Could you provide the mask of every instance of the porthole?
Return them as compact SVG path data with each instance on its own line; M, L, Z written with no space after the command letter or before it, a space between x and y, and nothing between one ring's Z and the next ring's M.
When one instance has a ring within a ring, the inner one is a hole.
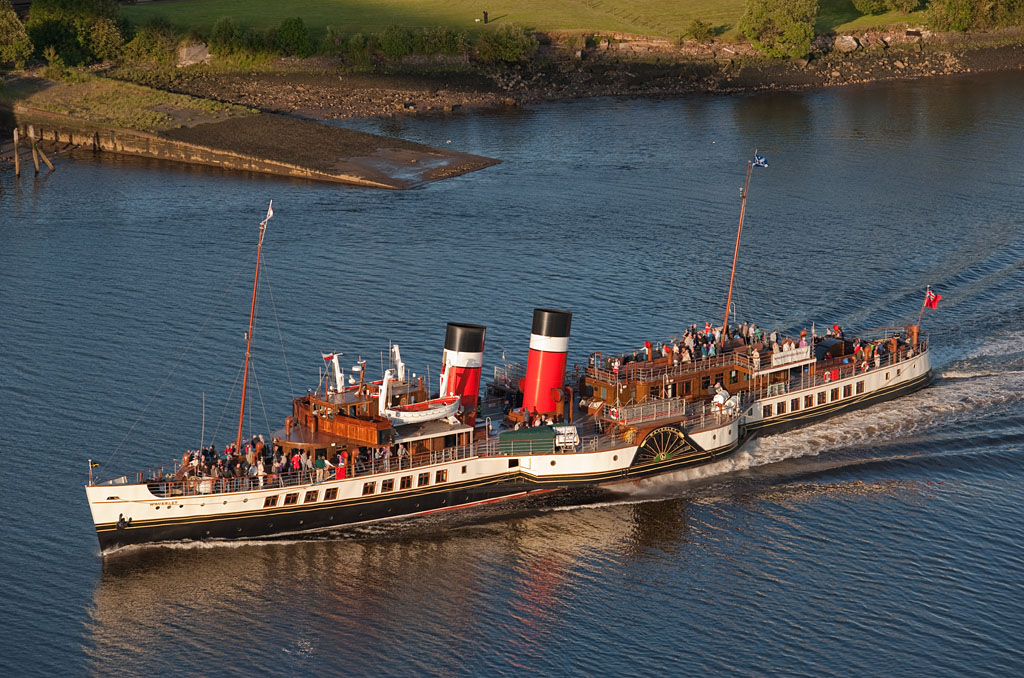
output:
M225 504L226 506L227 502L225 499L223 502L224 506Z
M206 506L205 505L205 502L204 502L199 505L202 507Z
M304 524L304 520L300 520L299 523L300 525Z
M158 504L156 507L155 505L155 509L158 510L161 508Z
M618 455L614 455L613 457L613 461L617 461L618 459Z
M447 504L447 500L445 499L443 499L441 503L442 505L446 505Z
M244 498L243 501L243 503L247 503L248 499L249 498Z
M179 504L179 508L183 508L183 504Z
M556 465L556 461L555 460L551 460L550 464L552 465L550 466L554 466Z
M208 530L206 530L205 533L206 536L209 536L210 535L210 531Z
M713 434L713 440L716 440L717 438L717 434Z
M268 527L271 528L274 526L274 522L273 524L272 522L268 524Z
M240 533L242 532L242 528L241 527L237 527L236 530L236 532Z

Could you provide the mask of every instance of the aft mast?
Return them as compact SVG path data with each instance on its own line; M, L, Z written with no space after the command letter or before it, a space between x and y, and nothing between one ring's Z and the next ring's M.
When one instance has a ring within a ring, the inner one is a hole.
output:
M240 454L247 388L247 381L251 351L252 332L258 284L262 245L268 220L273 217L272 200L271 200L266 217L260 224L256 266L254 281L248 330L246 334L247 346L245 357L240 413L236 439L235 452Z

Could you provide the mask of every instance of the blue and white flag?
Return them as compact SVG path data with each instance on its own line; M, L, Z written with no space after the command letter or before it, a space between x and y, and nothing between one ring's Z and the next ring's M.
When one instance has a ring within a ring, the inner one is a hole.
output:
M755 154L753 161L753 166L762 167L768 167L768 164L764 156L758 155Z

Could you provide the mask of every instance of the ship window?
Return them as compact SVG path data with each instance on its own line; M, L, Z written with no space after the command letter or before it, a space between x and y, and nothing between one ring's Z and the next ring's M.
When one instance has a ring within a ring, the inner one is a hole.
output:
M776 413L780 415L786 413L786 402L784 401L777 402Z
M813 396L811 395L806 395L804 398L804 408L811 408L813 405Z
M381 492L388 492L393 491L394 487L394 479L387 479L382 481L381 488Z
M375 490L375 482L365 482L363 488L362 493L365 497L365 495L372 495Z
M837 388L833 388L830 392L830 401L834 402L835 401L839 399L839 389Z
M273 507L277 505L278 498L277 494L273 496L269 496L265 498L264 504L264 508Z
M336 500L338 492L338 488L330 488L325 491L324 501Z
M825 405L827 401L826 392L822 391L817 394L817 405Z
M701 387L702 391L707 391L710 387L710 375L705 375L701 377Z
M519 460L517 459L509 459L508 462L508 467L511 468L517 467L519 464Z
M601 399L606 400L607 400L608 396L607 389L606 387L602 387L601 390Z
M328 450L325 448L314 449L314 455L313 459L321 458L326 459Z
M898 378L901 374L901 368L898 368L897 371L897 376Z
M467 465L462 465L461 470L462 473L465 474L467 473Z
M729 383L734 384L738 383L738 370L730 370Z
M846 384L843 388L843 397L850 397L852 394L852 385L848 384Z
M297 503L298 493L290 493L285 496L284 501L284 505L293 505Z
M438 470L435 474L435 483L442 483L447 481L447 470Z
M722 384L724 379L724 373L718 373L714 375L714 379L715 383L720 384Z
M890 372L887 371L885 374L885 379L888 380L890 379Z
M772 408L771 404L767 404L763 406L762 418L767 418L772 416Z
M313 491L309 491L305 494L304 503L316 502L318 497L319 492L315 490Z
M858 381L856 385L856 393L861 395L864 391L865 387L865 383L862 379L862 381Z
M682 388L683 395L691 395L692 391L691 381L687 380L688 381L683 382L683 390Z
M429 472L425 472L418 475L417 485L418 487L428 485L429 483L430 476Z
M407 476L400 477L400 489L405 490L403 489L408 489L412 487L412 479L411 475Z

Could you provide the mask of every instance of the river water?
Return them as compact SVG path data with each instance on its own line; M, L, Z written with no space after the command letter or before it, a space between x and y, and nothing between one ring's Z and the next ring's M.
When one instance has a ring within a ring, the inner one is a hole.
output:
M499 166L407 192L381 192L85 154L61 159L50 177L0 175L0 445L1 571L0 670L4 675L694 675L1021 675L1024 657L1018 631L1024 623L1024 348L1024 189L1022 179L1024 73L1010 73L793 93L554 104L507 113L362 124L365 129L500 158ZM91 458L105 477L169 462L186 448L233 438L258 223L273 198L254 358L256 379L246 431L269 433L289 412L289 398L317 385L321 351L344 351L347 365L363 357L374 375L389 341L400 345L411 370L437 376L446 320L487 324L486 360L524 359L534 306L572 309L571 363L595 349L629 349L722 315L745 166L755 148L770 162L752 175L735 298L738 317L781 328L886 326L916 319L928 283L944 296L922 323L933 341L936 382L918 394L754 443L725 462L628 488L612 501L571 508L538 501L501 504L460 515L349 529L307 540L171 546L100 556L83 491Z

